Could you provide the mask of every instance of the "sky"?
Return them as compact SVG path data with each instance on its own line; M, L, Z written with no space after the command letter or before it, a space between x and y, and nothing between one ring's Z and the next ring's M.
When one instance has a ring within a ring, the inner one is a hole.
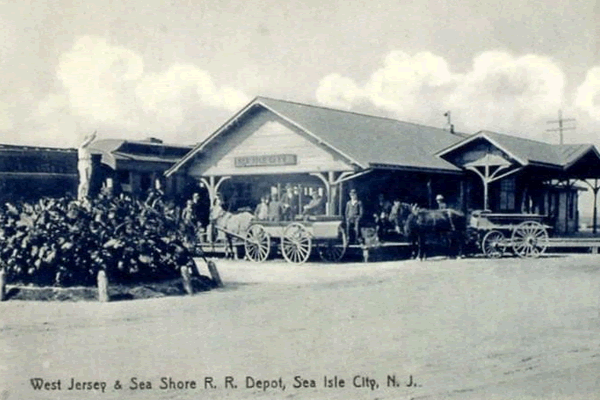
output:
M263 0L177 0L167 1L28 0L0 2L0 143L76 147L85 135L98 130L98 138L141 139L154 136L171 143L193 144L200 141L256 96L271 97L384 116L443 128L447 122L444 113L449 110L456 130L470 134L484 129L558 143L558 134L549 132L560 108L565 118L575 118L575 130L564 131L566 143L590 142L600 146L600 2L592 0L551 1L533 0L506 1L464 0L459 2L424 0L331 1Z

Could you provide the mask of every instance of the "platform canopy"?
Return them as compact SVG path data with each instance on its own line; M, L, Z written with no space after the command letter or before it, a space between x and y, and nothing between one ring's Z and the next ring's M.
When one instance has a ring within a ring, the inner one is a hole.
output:
M596 200L597 194L600 189L600 154L595 146L591 144L551 144L509 135L486 131L482 131L476 134L450 146L438 152L438 156L458 166L474 172L482 179L484 188L484 202L486 209L488 205L488 185L492 182L524 169L532 170L539 179L551 182L562 182L564 186L574 187L575 181L581 181L587 184L594 194L594 233L596 229Z

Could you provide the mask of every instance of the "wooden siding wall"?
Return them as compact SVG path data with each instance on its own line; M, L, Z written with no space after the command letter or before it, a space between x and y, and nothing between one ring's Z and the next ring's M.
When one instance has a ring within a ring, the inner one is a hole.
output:
M466 164L477 160L483 157L487 154L496 155L502 157L511 162L514 162L511 157L485 140L483 138L472 142L460 150L460 153L451 154L450 157L444 157L453 164L461 167Z
M226 133L219 138L203 152L203 156L196 160L189 169L189 174L197 178L204 176L245 175L298 173L353 170L341 159L335 157L301 131L269 111L261 110ZM297 156L297 165L244 167L235 167L235 158L247 156L278 155L279 154L292 154Z

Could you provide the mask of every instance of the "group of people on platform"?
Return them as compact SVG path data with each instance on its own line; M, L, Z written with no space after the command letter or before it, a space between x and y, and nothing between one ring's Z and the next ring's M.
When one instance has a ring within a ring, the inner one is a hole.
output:
M262 221L294 221L297 216L324 215L326 199L319 195L318 191L313 191L310 196L310 201L304 205L300 205L298 195L294 193L291 186L287 185L285 190L280 197L276 192L262 196L254 211L255 219ZM387 200L383 194L379 194L378 198L375 204L367 209L373 211L372 217L378 236L384 235L389 232L402 233L402 227L398 225L398 216L401 205L400 199L396 198L391 202ZM359 199L356 189L351 189L343 212L346 234L350 243L357 243L361 241L360 229L366 225L366 211L363 202ZM197 229L205 229L208 223L210 211L198 192L194 192L191 199L187 200L185 207L182 211L181 218L188 235L196 235ZM437 209L446 209L447 205L443 196L438 194L436 198Z
M291 221L295 219L297 215L307 216L312 215L320 215L325 213L325 201L324 197L319 195L317 191L312 192L310 196L310 201L306 204L301 206L297 195L295 195L291 186L287 185L285 191L281 197L276 193L262 196L260 202L257 206L254 212L256 219L263 221Z

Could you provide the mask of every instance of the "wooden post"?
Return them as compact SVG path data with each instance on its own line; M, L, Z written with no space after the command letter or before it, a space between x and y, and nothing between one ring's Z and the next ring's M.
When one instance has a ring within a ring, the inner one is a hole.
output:
M97 277L98 293L98 300L101 302L109 302L108 285L108 281L105 270L100 270L98 273Z
M593 188L593 202L594 200L593 209L593 234L595 235L597 232L597 197L599 188L595 185Z
M218 288L224 287L222 282L215 263L211 260L207 261L209 271L211 275L212 280L213 280Z
M183 286L185 291L188 295L193 295L193 288L191 283L191 279L190 270L187 266L183 266L182 268L181 266L181 273L183 282Z
M428 207L430 210L433 206L433 195L432 182L431 178L428 178L427 183L427 189L428 203Z
M5 301L6 299L6 288L5 271L4 269L0 269L0 301Z

